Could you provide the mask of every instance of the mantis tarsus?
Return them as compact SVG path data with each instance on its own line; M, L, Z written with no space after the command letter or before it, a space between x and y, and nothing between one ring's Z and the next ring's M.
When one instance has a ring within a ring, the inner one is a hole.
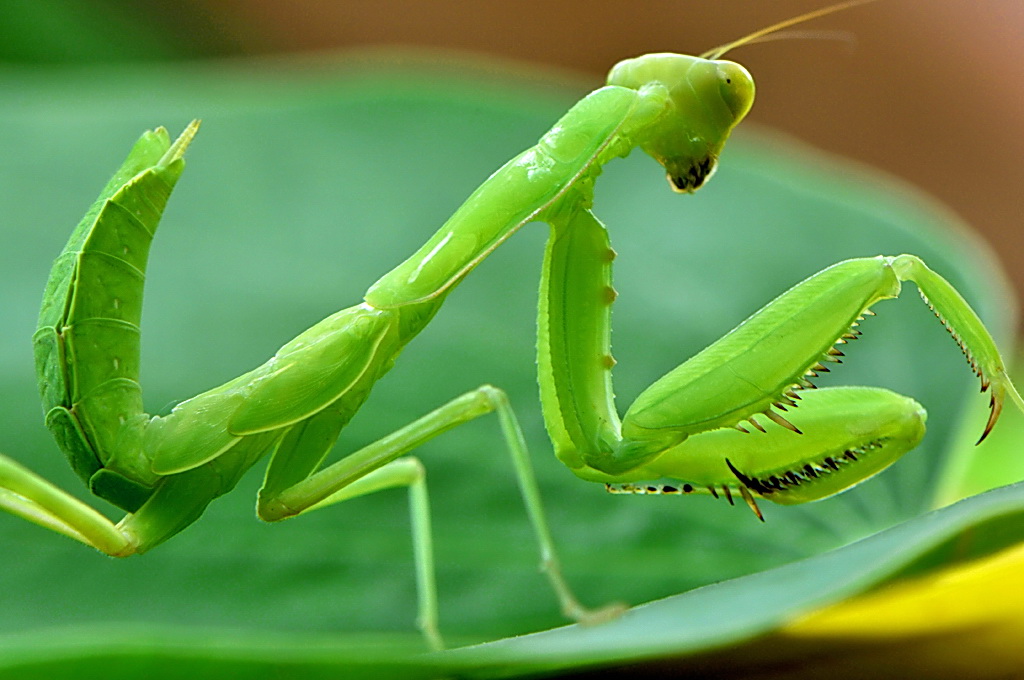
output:
M544 257L539 314L539 378L544 417L557 455L577 476L620 492L737 494L758 513L756 498L796 504L824 498L870 477L913 448L924 434L924 410L911 399L877 388L806 389L823 363L842 356L835 346L857 337L856 322L877 301L898 294L901 281L914 280L955 338L991 396L991 414L982 439L994 424L1007 394L1024 409L988 332L952 287L912 255L850 260L828 268L786 292L715 344L650 386L620 420L612 400L610 330L612 252L605 229L589 209L601 165L639 146L663 165L676 191L695 192L711 175L725 141L753 104L753 82L743 66L719 59L729 46L698 57L659 53L625 61L614 67L605 86L579 102L540 141L493 174L420 250L369 288L363 303L334 314L298 336L261 367L153 417L144 413L138 376L142 284L149 244L198 125L193 122L173 144L163 129L144 134L73 234L50 274L35 338L37 366L47 425L74 468L95 494L130 513L117 525L6 457L0 457L0 507L117 557L145 552L184 529L264 455L271 455L258 503L259 516L271 522L388 487L408 486L413 500L420 624L431 646L440 648L426 489L422 465L407 453L428 439L486 413L497 412L550 579L568 617L597 622L620 611L616 605L592 612L579 604L562 578L519 427L503 391L486 385L453 400L409 425L327 467L320 467L339 433L404 347L429 322L451 290L493 250L528 221L544 221L552 228Z

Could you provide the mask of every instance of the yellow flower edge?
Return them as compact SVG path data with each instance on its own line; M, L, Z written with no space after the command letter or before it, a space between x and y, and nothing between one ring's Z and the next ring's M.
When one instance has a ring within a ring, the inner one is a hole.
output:
M799 617L770 637L782 648L794 642L797 647L819 650L823 661L831 656L829 680L845 677L1024 678L1024 543L991 555L916 578L894 583L864 595ZM843 674L846 667L854 674Z

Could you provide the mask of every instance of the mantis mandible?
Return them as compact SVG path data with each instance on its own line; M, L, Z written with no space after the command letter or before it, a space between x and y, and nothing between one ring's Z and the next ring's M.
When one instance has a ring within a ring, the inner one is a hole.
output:
M485 414L497 413L542 555L542 563L567 617L595 623L618 613L617 604L593 611L582 606L563 579L522 435L507 398L500 389L485 384L333 464L322 465L337 437L405 347L429 322L452 290L485 258L527 222L542 221L551 227L543 262L538 321L538 365L542 410L555 453L577 476L622 493L700 493L744 500L759 517L758 498L788 505L823 499L871 477L914 447L924 435L925 410L912 399L872 387L813 389L812 377L843 355L836 346L858 337L857 322L878 301L897 296L903 281L913 281L959 345L990 396L990 415L981 439L993 428L1007 395L1024 410L991 337L964 299L944 280L913 255L848 260L827 268L779 296L717 342L648 387L620 419L612 397L610 331L612 249L605 228L589 208L602 165L639 147L663 166L674 191L693 193L712 176L725 141L753 105L754 83L742 65L720 59L728 49L781 28L780 24L700 56L653 54L621 62L612 69L606 85L581 100L536 144L508 162L485 181L422 248L371 286L361 303L330 316L297 336L260 367L152 417L144 412L139 378L139 326L147 253L160 216L184 165L183 155L199 127L195 121L173 143L164 129L144 133L72 235L49 275L34 343L39 386L48 427L75 471L94 494L129 513L117 524L15 462L0 455L0 507L119 558L147 551L194 523L213 499L230 491L245 471L266 455L270 458L256 508L262 520L277 521L387 488L408 487L412 502L420 626L431 648L441 648L424 466L408 453L431 438Z

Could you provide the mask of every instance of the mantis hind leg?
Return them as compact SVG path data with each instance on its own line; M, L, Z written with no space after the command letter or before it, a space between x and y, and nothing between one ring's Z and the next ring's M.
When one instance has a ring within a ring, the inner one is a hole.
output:
M596 623L616 616L624 608L617 603L594 611L584 607L569 588L562 573L521 429L504 392L494 387L486 385L460 396L404 427L289 486L282 487L280 481L295 473L280 456L288 456L290 451L278 452L271 464L258 503L258 513L265 521L276 521L383 489L404 486L409 487L419 596L419 622L429 645L436 650L442 646L437 623L437 601L428 503L423 467L416 458L404 457L408 452L448 430L489 413L497 413L506 445L512 458L517 479L541 552L541 564L566 616L582 623ZM312 456L304 451L300 440L291 442L292 449L300 452L298 465L304 466ZM323 433L320 426L311 428L311 437L320 438Z
M0 509L39 525L70 537L109 555L117 557L127 556L135 552L136 546L132 537L100 513L71 495L6 456L0 455Z

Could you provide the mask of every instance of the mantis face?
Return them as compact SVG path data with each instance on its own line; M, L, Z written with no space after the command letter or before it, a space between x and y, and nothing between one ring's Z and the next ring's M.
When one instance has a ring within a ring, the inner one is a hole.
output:
M619 62L610 72L607 83L640 91L651 88L661 88L667 92L666 110L656 123L648 127L638 144L665 168L670 185L677 192L690 193L699 188L715 171L719 154L733 128L745 117L753 103L755 89L753 79L746 69L735 62L662 52Z

